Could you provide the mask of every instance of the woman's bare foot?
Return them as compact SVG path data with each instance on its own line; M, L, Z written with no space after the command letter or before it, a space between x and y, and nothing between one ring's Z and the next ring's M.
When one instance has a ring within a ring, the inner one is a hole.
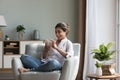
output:
M21 67L23 68L18 68L18 71L21 73L30 71L30 69L28 69Z

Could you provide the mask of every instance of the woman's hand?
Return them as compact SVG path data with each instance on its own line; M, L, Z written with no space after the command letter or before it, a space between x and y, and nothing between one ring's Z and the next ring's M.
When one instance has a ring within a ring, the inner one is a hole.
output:
M46 40L44 41L45 45L45 48L48 52L50 48L50 43Z
M63 50L58 47L56 41L52 40L51 41L52 47L58 51L59 53L65 57L66 57L67 53L67 52Z
M51 46L56 49L57 47L56 41L52 40L51 41Z

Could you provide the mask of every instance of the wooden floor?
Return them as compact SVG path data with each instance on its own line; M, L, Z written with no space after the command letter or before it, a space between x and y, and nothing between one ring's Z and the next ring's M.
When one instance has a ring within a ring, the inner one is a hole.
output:
M12 71L0 71L0 80L14 80Z

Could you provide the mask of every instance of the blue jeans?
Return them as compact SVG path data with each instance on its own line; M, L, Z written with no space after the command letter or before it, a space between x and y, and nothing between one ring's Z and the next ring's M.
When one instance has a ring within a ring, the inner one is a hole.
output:
M47 72L57 70L61 70L61 66L62 67L60 63L56 60L54 59L50 59L46 62L44 62L41 60L25 54L23 54L20 58L25 68L30 68L31 71L36 71Z

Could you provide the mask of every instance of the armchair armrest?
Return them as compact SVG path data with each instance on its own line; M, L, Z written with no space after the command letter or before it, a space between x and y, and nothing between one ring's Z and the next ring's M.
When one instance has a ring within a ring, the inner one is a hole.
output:
M23 67L23 65L20 59L21 58L13 58L12 61L12 68L15 79L16 80L20 80L19 75L20 74L18 70L18 68Z
M73 56L75 57L69 58L66 60L62 69L62 73L60 79L61 80L75 80L76 76L78 72L79 64L79 57L77 56Z

